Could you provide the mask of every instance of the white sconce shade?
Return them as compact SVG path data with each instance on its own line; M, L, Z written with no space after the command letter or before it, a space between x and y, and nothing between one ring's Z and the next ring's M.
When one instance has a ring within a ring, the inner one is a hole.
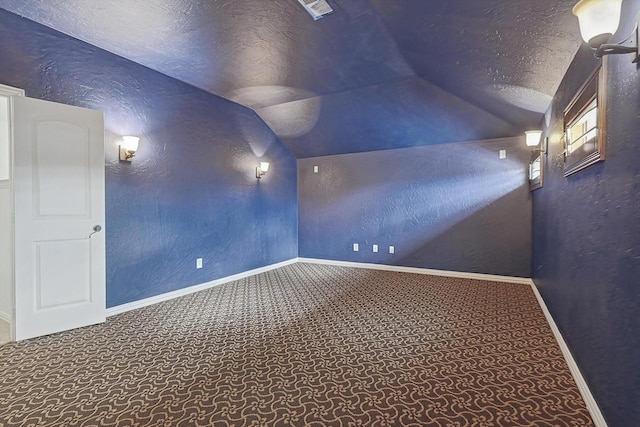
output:
M120 146L120 160L127 161L131 162L133 157L138 149L139 143L140 138L133 136L122 136L122 143Z
M573 14L578 17L581 36L592 48L597 49L603 44L608 43L612 35L617 31L621 16L622 0L581 0L573 7Z
M539 145L542 133L544 133L540 130L533 130L529 131L525 131L525 141L527 146L534 147Z
M270 162L260 162L260 164L256 169L256 177L259 179L263 176L268 172L270 166Z
M122 137L123 141L123 145L127 151L133 151L133 152L137 151L139 144L139 140L140 138L133 136L124 136Z

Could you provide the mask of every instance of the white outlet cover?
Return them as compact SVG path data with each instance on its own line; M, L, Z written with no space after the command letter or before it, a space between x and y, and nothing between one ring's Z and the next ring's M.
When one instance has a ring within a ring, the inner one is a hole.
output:
M359 245L358 243L354 243L353 246L353 250L354 252L358 252L359 250Z
M389 246L389 252L390 254L394 254L395 252L395 247L393 246Z
M505 159L507 158L507 154L506 150L500 150L499 153L499 158L501 159Z
M376 253L378 252L378 248L379 249L377 244L374 244L373 247L373 252Z
M203 268L203 259L201 258L197 258L196 261L196 268L199 269Z
M319 166L315 166L314 164L313 168L313 172L315 173L319 173Z

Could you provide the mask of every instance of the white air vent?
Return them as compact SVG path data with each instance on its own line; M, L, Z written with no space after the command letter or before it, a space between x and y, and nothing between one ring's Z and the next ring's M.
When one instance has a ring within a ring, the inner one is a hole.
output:
M299 3L304 6L304 7L314 20L317 20L333 12L333 10L326 0L298 0Z

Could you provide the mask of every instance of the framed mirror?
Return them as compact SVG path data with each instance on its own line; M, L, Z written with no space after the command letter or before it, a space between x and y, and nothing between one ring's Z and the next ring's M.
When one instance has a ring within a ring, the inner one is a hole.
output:
M564 112L564 177L568 176L580 171L589 166L605 159L606 123L606 109L607 89L606 85L607 61L603 60L600 66L580 89Z

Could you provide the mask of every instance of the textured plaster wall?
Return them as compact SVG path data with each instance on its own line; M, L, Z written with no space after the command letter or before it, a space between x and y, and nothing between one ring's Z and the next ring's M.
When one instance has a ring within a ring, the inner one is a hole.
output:
M640 289L640 74L636 65L631 63L630 56L609 57L606 160L567 178L563 177L562 114L565 107L596 66L597 61L588 49L583 49L577 55L557 93L547 118L548 124L546 131L550 138L550 152L546 162L545 186L534 193L533 277L606 418L609 426L640 426Z
M299 195L299 255L305 257L505 275L529 277L531 245L531 206L526 169L531 156L521 137L477 142L450 144L300 159L298 163ZM498 154L500 149L507 149L507 159L501 160ZM353 242L360 245L359 253L352 250ZM372 244L379 244L379 253L373 253ZM395 245L395 254L388 254L389 245ZM319 166L319 173L313 173L313 166Z
M107 303L109 307L178 289L292 258L297 254L296 160L253 111L184 84L114 55L0 9L0 83L26 89L27 96L105 111L107 290ZM131 134L141 136L140 150L131 164L119 163L117 156L118 137ZM272 162L272 171L259 182L255 177L255 167L261 159ZM204 258L204 269L195 270L196 257Z

